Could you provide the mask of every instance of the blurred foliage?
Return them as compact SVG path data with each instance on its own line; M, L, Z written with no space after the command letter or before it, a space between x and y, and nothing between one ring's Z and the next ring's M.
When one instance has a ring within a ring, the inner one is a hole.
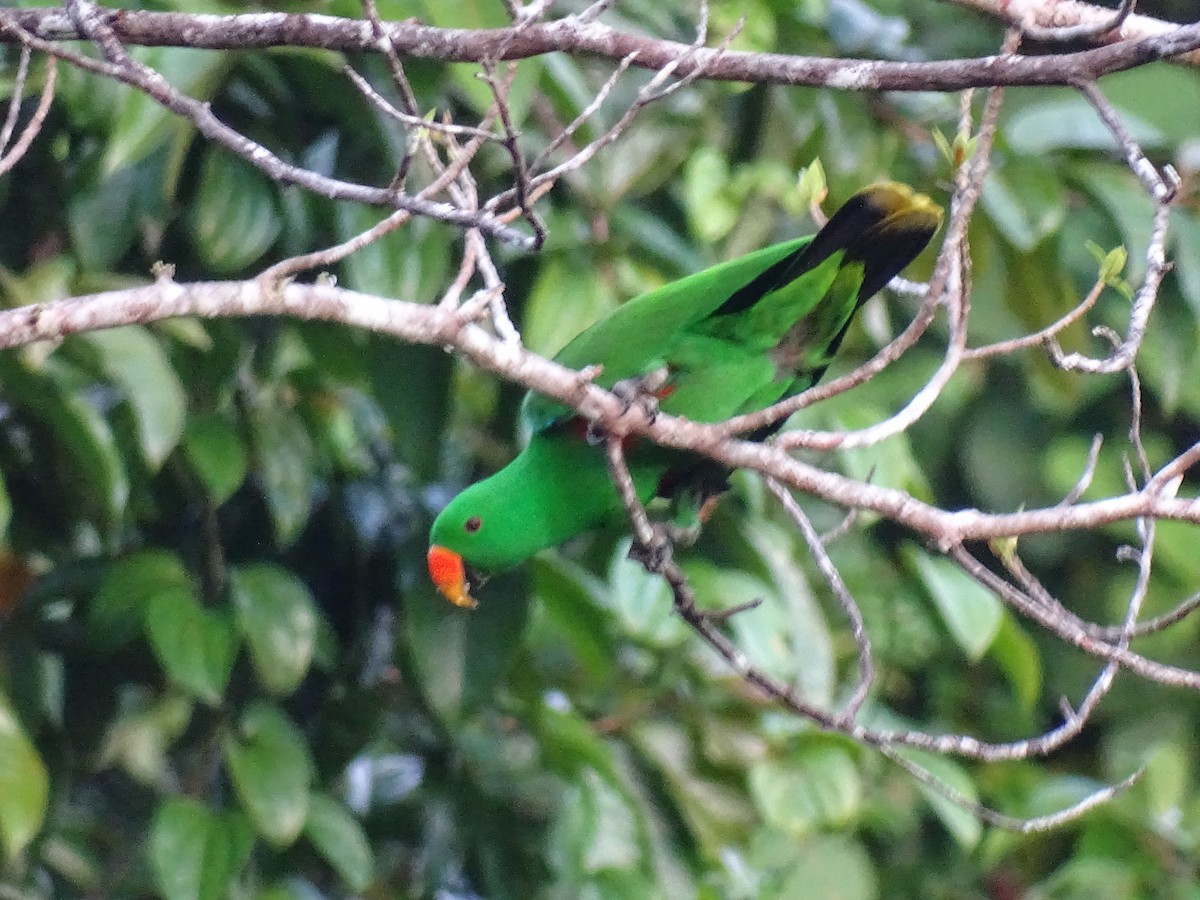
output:
M596 534L491 582L476 613L458 612L434 597L422 570L429 515L463 484L511 457L517 391L431 350L334 327L276 320L182 321L74 337L0 355L0 893L16 896L583 898L1182 897L1200 897L1196 697L1123 677L1083 737L1052 759L990 766L913 755L959 791L1018 816L1049 812L1143 765L1141 784L1079 823L1036 838L990 831L868 750L763 704L672 616L667 590L626 559L621 534ZM497 248L514 310L532 346L549 353L626 296L811 227L797 176L820 159L833 204L876 177L902 178L944 199L951 174L934 134L954 135L958 98L698 83L643 112L632 130L543 201L551 240L536 258ZM274 185L139 94L66 67L48 125L21 166L0 181L0 297L9 307L148 281L155 261L173 262L180 280L250 276L272 261L354 235L380 214ZM1055 724L1060 696L1078 697L1099 667L1026 625L905 533L867 515L830 549L869 624L880 674L865 716L872 722L1014 740ZM1067 88L1009 91L991 175L974 228L973 344L1044 326L1071 307L1098 276L1095 248L1129 248L1129 279L1140 277L1150 207L1084 100ZM1056 501L1076 482L1094 433L1106 436L1090 498L1122 488L1130 389L1123 379L1065 377L1034 353L965 366L933 410L903 438L819 461L946 505L1005 510ZM763 606L732 619L730 632L747 655L815 702L836 705L854 671L854 643L803 547L754 479L742 475L686 563L702 602L716 608L759 596ZM320 171L386 184L405 137L340 75L341 59L317 50L224 54L155 48L135 52L226 120L288 159ZM1200 197L1193 191L1200 152L1200 72L1158 65L1104 80L1103 87L1156 162L1176 164L1189 191L1174 213L1173 261L1141 360L1147 448L1153 464L1194 440L1200 424ZM751 0L712 8L715 34L747 16L741 49L918 60L992 52L1000 29L959 7L885 0ZM1019 549L1049 587L1085 618L1119 619L1135 573L1113 553L1134 531L1120 524L1099 532L1029 538ZM449 281L461 243L450 228L418 221L347 260L336 273L346 287L428 303ZM521 63L513 104L527 152L586 106L608 66L556 55ZM932 338L879 379L796 417L806 427L861 427L900 407L938 363ZM409 70L421 104L470 123L489 99L472 66L412 62ZM1194 528L1162 524L1148 613L1169 609L1200 581ZM383 16L481 28L505 21L499 0L379 0ZM692 40L690 4L622 0L606 21L664 37ZM909 299L873 304L846 342L840 369L860 361L913 311ZM1193 620L1140 645L1157 657L1195 666ZM578 141L596 136L649 75L632 71ZM281 0L271 8L359 15L358 0ZM1106 291L1094 320L1121 327L1129 300ZM504 187L505 158L483 157L484 188ZM387 93L386 67L366 56L349 61ZM15 54L0 49L0 98L11 93ZM1099 347L1081 325L1067 336L1070 349ZM839 511L808 504L820 527L836 526ZM201 10L187 0L165 0L154 8Z

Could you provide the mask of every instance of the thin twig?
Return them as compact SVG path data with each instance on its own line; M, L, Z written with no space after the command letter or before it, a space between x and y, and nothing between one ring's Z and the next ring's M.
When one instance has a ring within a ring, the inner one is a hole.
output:
M1097 465L1100 451L1103 444L1103 434L1097 433L1093 438L1084 467L1074 486L1063 498L1058 505L1062 507L1070 506L1076 503L1091 484Z
M12 93L10 97L8 110L3 125L0 129L0 154L4 153L13 134L22 102L29 65L32 55L31 49L27 46L22 46L16 70L13 77Z
M967 321L970 307L968 237L968 227L988 170L991 150L1003 97L1002 89L994 88L988 93L981 119L976 152L969 165L960 168L944 243L928 287L926 303L944 302L948 307L950 322L950 339L942 362L928 381L898 413L875 425L855 431L826 432L801 430L785 432L775 442L786 448L827 449L869 446L905 431L931 408L957 370L965 350L967 338ZM1015 52L1017 40L1010 35L1005 48L1007 52ZM965 106L963 115L965 128L970 109Z
M4 150L11 135L10 124L15 124L15 114L19 106L21 88L19 83L15 88L9 115L5 122L4 133L0 135L0 176L9 171L24 157L33 141L40 132L52 105L57 79L57 59L48 57L45 78L39 100L33 115L16 141L5 154ZM29 48L24 47L22 61ZM21 81L25 77L19 73Z
M1102 281L1097 281L1082 301L1073 309L1053 323L1038 331L1024 336L966 350L963 355L963 360L975 360L1010 354L1022 349L1041 346L1083 317L1096 303L1105 286Z
M1089 811L1109 801L1135 784L1144 772L1140 769L1118 783L1098 789L1076 803L1048 815L1028 818L1015 817L999 813L968 797L918 764L891 748L878 748L882 754L902 768L921 784L932 789L956 805L969 811L986 824L1020 833L1035 833L1049 831L1080 818Z
M225 124L212 111L210 105L186 95L176 89L158 72L132 58L121 49L105 19L90 0L71 0L87 36L94 34L98 45L114 52L115 59L96 60L35 36L3 18L5 11L0 10L0 30L16 35L27 46L66 61L78 68L111 78L140 90L157 103L192 122L203 136L229 149L281 184L295 184L332 199L341 199L400 209L463 227L478 227L501 240L523 247L531 245L531 238L506 226L486 211L465 212L447 204L421 200L392 189L375 187L339 180L285 162L267 148Z
M868 696L874 679L874 662L870 639L861 611L825 548L824 543L806 514L789 491L775 479L767 478L763 481L781 504L805 540L813 559L850 624L850 632L856 648L858 668L858 677L853 690L838 715L842 721L848 724L854 721Z
M1137 0L1122 0L1118 9L1114 11L1111 17L1097 21L1084 21L1062 26L1043 26L1038 24L1029 17L1018 25L1024 34L1031 39L1041 41L1068 42L1100 37L1120 29L1135 9Z

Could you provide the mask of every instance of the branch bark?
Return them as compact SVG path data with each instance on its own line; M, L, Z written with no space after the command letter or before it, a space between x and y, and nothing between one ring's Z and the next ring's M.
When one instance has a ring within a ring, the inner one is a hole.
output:
M86 331L131 324L143 324L177 316L222 317L284 315L302 319L333 321L393 336L409 342L441 346L457 351L480 367L572 406L610 434L642 434L662 445L695 451L733 468L750 468L835 505L880 513L928 538L944 551L967 542L1058 531L1090 529L1147 516L1200 524L1200 499L1177 498L1168 484L1152 479L1141 490L1089 503L1028 509L1013 513L992 513L971 509L945 511L898 489L866 484L788 456L778 447L726 437L719 425L702 424L663 414L649 420L637 404L631 406L578 373L499 338L476 323L464 311L386 299L322 284L292 284L270 291L257 281L180 284L164 280L144 287L89 295L0 312L0 350Z
M699 71L708 79L854 90L922 91L954 91L974 87L1033 85L1064 85L1130 69L1158 59L1200 57L1200 24L1175 27L1087 51L1043 56L1001 55L932 62L899 62L813 57L694 48L688 44L639 35L597 22L569 16L555 21L488 30L441 28L410 20L384 23L390 44L400 56L456 62L475 62L523 59L555 52L579 53L618 62L636 53L633 65L657 71L674 64L677 78ZM106 9L101 18L123 44L135 46L174 46L218 50L240 50L287 46L355 52L379 52L379 42L369 21L312 14L258 13L220 16L134 10ZM0 43L20 43L17 28L48 42L76 41L85 38L61 7L44 7L19 10L0 10Z

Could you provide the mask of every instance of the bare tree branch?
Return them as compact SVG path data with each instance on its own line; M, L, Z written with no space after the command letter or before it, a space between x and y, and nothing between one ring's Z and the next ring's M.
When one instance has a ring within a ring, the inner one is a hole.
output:
M407 210L413 213L467 227L477 227L520 246L530 246L531 239L499 222L491 214L484 212L466 213L449 204L421 200L390 188L377 188L334 179L285 162L268 149L220 121L207 104L179 92L157 72L129 56L122 48L124 37L108 24L110 17L100 13L90 1L81 0L73 5L83 26L113 57L103 61L84 56L29 33L11 20L12 11L0 10L0 33L16 37L24 45L59 58L77 67L130 85L142 91L166 108L192 121L203 135L249 161L277 181L287 184L294 183L327 197Z
M954 91L974 87L1067 84L1077 80L1091 80L1156 60L1182 56L1200 48L1200 25L1176 26L1088 51L1046 56L997 56L923 63L850 60L749 52L705 50L693 54L689 45L621 31L584 16L493 30L445 29L410 21L387 23L388 37L398 53L405 56L456 62L506 61L556 52L580 53L617 61L636 53L635 65L656 71L672 65L680 78L701 70L706 78L767 84L803 85L847 90ZM226 16L106 9L100 18L124 45L179 46L219 50L289 46L360 52L378 51L378 41L368 22L313 14L256 13ZM24 43L23 32L39 41L72 41L86 37L59 7L0 11L0 42Z
M28 71L29 47L23 47L8 113L0 133L0 175L10 171L24 156L41 130L52 104L57 78L57 62L52 56L48 61L45 78L37 107L16 141L9 148L9 142L15 127L20 107L21 95Z
M1036 40L1063 41L1090 39L1097 43L1111 44L1148 38L1170 33L1179 26L1167 21L1133 13L1135 3L1124 0L1117 10L1077 0L952 0L960 5L981 11L1023 31L1027 36ZM1200 53L1181 54L1175 61L1195 65L1200 64Z

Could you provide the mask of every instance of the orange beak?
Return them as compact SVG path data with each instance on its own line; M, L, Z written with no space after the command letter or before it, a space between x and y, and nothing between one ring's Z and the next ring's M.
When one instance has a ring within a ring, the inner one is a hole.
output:
M462 557L453 551L438 545L432 545L428 551L427 560L429 574L437 589L454 605L465 608L474 608L478 603L469 595L468 582Z

